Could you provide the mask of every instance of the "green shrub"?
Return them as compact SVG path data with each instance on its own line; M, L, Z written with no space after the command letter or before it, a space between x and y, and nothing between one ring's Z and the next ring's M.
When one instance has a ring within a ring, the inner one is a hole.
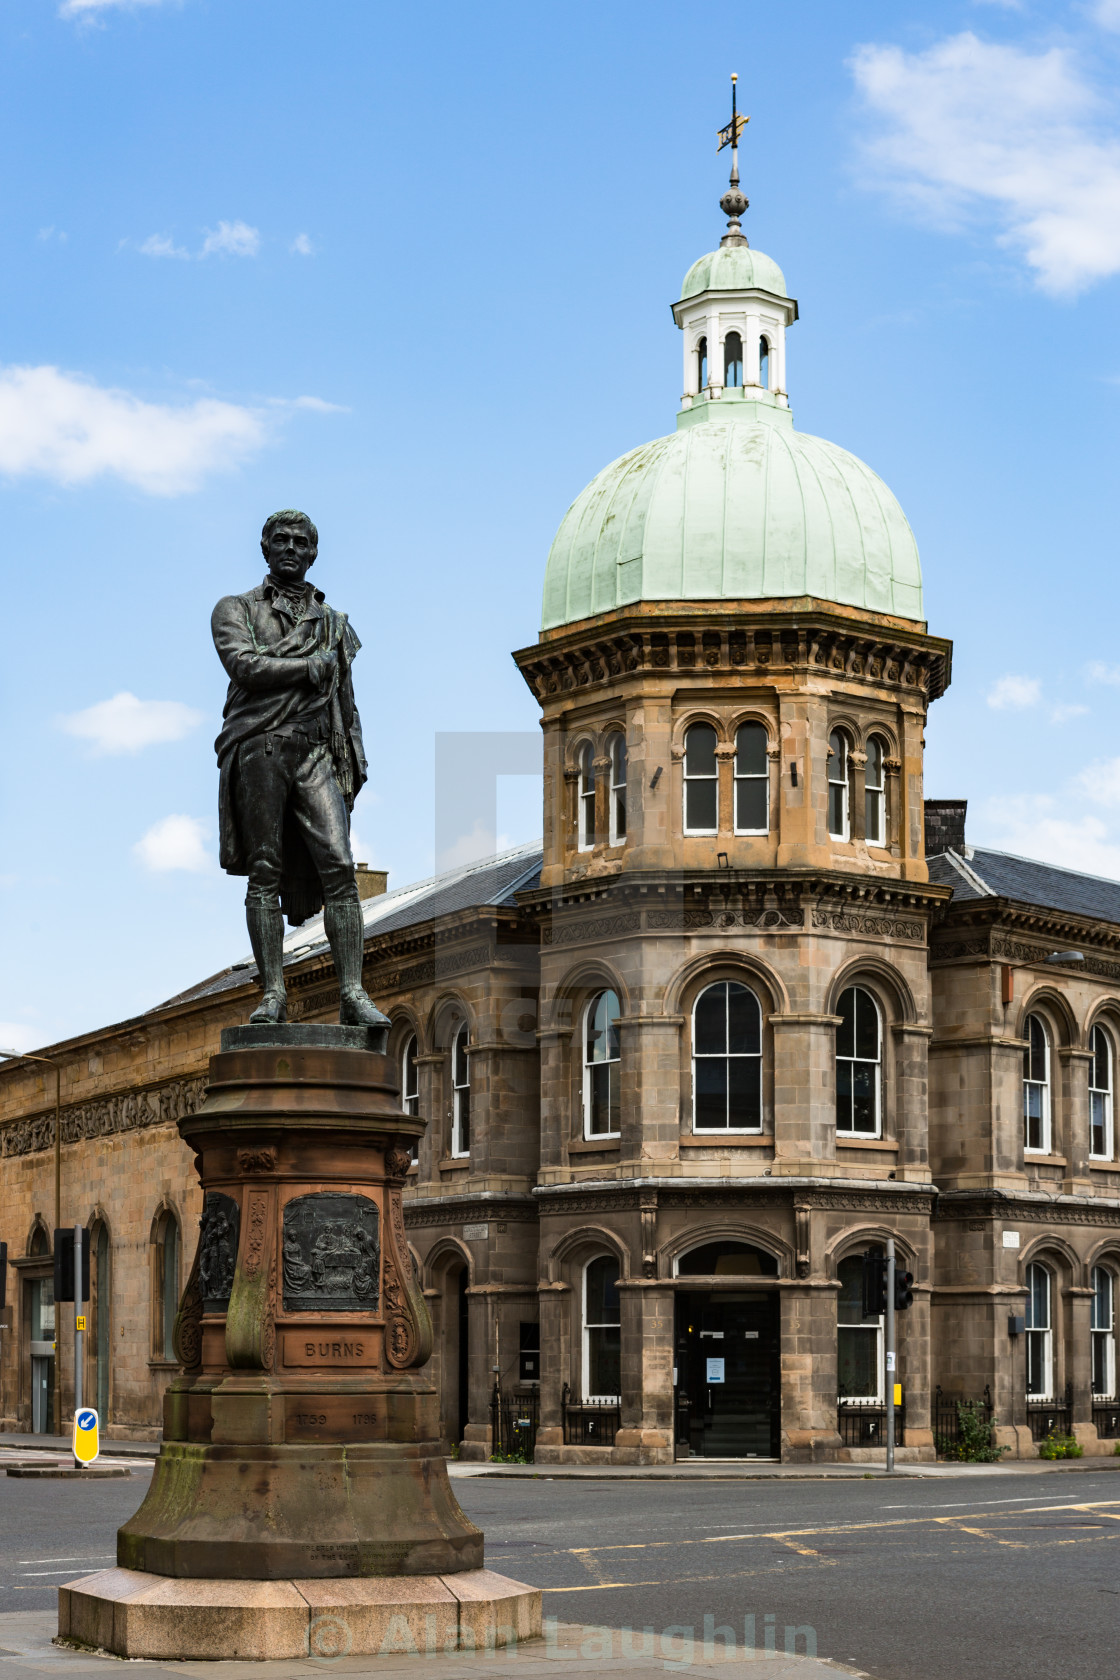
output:
M1074 1435L1052 1431L1039 1446L1039 1457L1048 1460L1056 1460L1066 1458L1081 1458L1084 1450Z
M1009 1451L1008 1447L994 1445L994 1431L998 1421L994 1415L990 1420L985 1415L985 1408L980 1401L958 1400L957 1404L958 1426L958 1437L955 1441L943 1436L937 1438L937 1451L941 1457L961 1462L984 1463L998 1462L1003 1454Z

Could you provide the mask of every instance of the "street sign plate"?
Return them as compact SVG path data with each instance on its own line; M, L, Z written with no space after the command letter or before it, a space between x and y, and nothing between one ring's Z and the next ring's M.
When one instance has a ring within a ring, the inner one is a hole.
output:
M75 1457L81 1464L92 1464L99 1455L98 1412L92 1408L83 1408L75 1414L72 1449Z

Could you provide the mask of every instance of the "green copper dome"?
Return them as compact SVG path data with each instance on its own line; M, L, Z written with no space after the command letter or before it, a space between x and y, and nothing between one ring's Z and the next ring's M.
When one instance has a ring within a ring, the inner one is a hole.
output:
M699 258L688 271L682 284L681 301L708 290L761 290L783 297L788 296L784 275L778 265L766 254L752 249L746 243L721 247Z
M642 600L751 600L808 596L919 621L924 618L918 546L898 502L883 481L861 461L835 444L795 431L789 410L727 397L681 413L682 429L629 452L602 470L570 507L553 542L546 570L542 629L548 630Z

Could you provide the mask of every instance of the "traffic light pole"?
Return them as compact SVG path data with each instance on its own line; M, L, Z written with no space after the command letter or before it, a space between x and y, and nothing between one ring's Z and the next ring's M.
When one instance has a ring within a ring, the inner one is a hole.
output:
M83 1408L83 1366L82 1357L83 1333L81 1326L84 1303L82 1297L84 1242L84 1229L80 1223L74 1225L74 1309L75 1313L74 1334L74 1414L76 1418ZM76 1468L82 1468L81 1463L75 1455L74 1462Z
M895 1465L895 1393L896 1371L896 1255L894 1238L888 1238L886 1242L887 1271L886 1284L885 1338L886 1344L885 1370L886 1392L886 1468L888 1473L893 1472Z

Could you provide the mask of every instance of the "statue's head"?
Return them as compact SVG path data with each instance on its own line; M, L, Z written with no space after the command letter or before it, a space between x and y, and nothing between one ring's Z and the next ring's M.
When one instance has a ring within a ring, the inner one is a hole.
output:
M304 512L294 509L284 509L271 514L264 524L261 537L261 548L272 575L286 582L302 582L317 555L318 534L316 526Z

